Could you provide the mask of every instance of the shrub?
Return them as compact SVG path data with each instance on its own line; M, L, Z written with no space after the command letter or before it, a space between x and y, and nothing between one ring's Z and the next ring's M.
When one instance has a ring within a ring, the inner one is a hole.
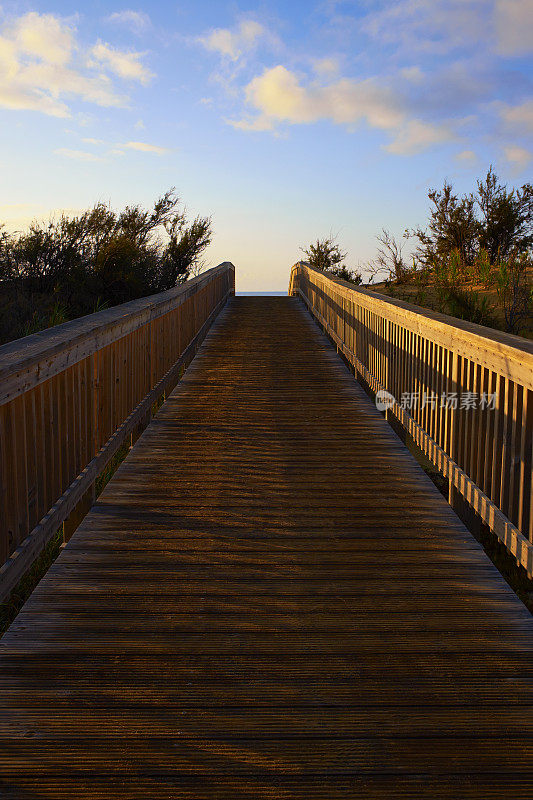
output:
M362 280L361 274L347 267L343 262L346 257L346 252L342 251L335 238L331 237L317 240L315 244L311 244L306 248L300 248L305 255L310 266L316 269L327 272L334 276L357 285L361 284Z
M496 287L499 300L502 307L506 324L508 331L515 334L519 333L523 325L530 317L533 310L533 290L527 275L532 266L531 258L525 253L514 252L510 254L506 261L501 261L498 265L496 276Z
M0 339L7 340L100 309L168 289L186 280L192 272L198 272L202 267L201 256L211 239L211 219L199 217L189 223L172 188L155 202L152 209L130 206L117 213L102 202L78 216L63 215L44 224L34 222L26 233L9 234L0 228L0 285L2 292Z

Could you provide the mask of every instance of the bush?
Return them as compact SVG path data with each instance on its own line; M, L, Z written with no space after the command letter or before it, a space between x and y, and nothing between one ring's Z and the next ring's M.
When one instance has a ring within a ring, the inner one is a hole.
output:
M383 276L383 280L387 282L393 281L399 284L407 282L412 276L416 269L416 265L409 267L406 262L403 253L403 244L397 241L395 237L387 230L383 229L381 233L376 236L379 246L375 259L368 264L367 268L371 275L371 279L375 279L379 276Z
M468 274L482 253L490 265L508 258L513 253L529 252L533 244L533 188L531 184L525 184L519 189L508 190L505 185L501 185L491 166L485 178L477 181L477 191L459 198L454 194L451 184L445 183L442 191L429 191L428 196L433 205L427 229L416 228L412 233L418 240L417 258L421 265L430 266L447 258L453 253L457 254L463 271Z
M428 193L431 204L428 226L405 233L419 240L411 269L406 266L401 246L386 229L377 237L380 244L376 258L369 266L372 276L385 273L385 280L399 285L410 280L421 286L432 286L436 289L441 309L453 315L481 324L497 326L497 319L489 307L489 299L476 293L496 289L494 305L499 306L506 330L514 334L521 332L531 318L533 308L531 278L533 267L533 187L528 183L516 190L502 185L491 166L484 179L477 181L476 191L461 197L455 194L450 183L445 182L442 191L433 190Z
M117 213L101 202L75 218L63 215L44 224L34 222L26 232L11 235L0 229L0 285L2 292L1 302L0 339L5 341L84 314L168 289L182 282L202 268L201 256L211 239L211 219L198 217L190 224L172 188L158 199L150 211L133 205Z
M330 236L330 238L318 239L315 244L311 244L306 248L300 248L305 255L310 266L316 269L329 273L334 276L357 285L361 284L362 280L361 274L347 267L343 262L346 257L346 252L342 251L335 238Z
M504 314L507 330L514 334L518 334L526 321L530 318L533 308L533 290L527 275L533 265L531 260L526 253L519 253L515 252L510 254L507 260L499 263L496 274L496 286L498 298Z

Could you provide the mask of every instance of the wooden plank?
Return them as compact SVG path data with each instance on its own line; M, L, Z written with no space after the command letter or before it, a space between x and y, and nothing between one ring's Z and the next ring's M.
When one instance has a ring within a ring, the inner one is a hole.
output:
M296 798L300 800L442 798L529 800L533 786L533 623L531 617L359 386L296 298L234 298L219 316L187 372L60 555L0 644L0 684L5 713L0 718L2 792L8 797L181 799Z

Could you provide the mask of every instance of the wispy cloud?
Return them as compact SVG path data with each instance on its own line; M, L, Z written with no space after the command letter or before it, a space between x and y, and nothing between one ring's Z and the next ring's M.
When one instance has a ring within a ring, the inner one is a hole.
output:
M507 161L519 171L523 170L529 165L532 160L533 156L530 151L523 147L515 145L512 145L504 147L504 154Z
M253 50L261 40L272 42L274 37L264 25L253 19L244 19L232 28L217 28L200 37L199 41L205 48L222 56L232 61L236 61Z
M473 150L467 149L457 153L455 157L458 162L466 166L473 166L477 164L478 160L476 153Z
M500 54L509 56L522 55L533 52L533 6L531 0L496 0L494 16L495 29L497 37L497 49Z
M125 107L129 98L116 91L109 73L146 84L152 75L141 63L141 53L124 53L103 43L95 46L89 64L83 54L84 49L77 38L77 31L72 23L54 15L30 12L19 17L5 19L0 29L0 106L10 109L38 111L51 116L67 117L71 114L68 102L72 99L78 99L104 107Z
M126 9L119 12L115 12L109 15L106 19L107 22L123 26L135 34L140 34L151 27L151 21L149 16L145 12L132 10L133 9Z
M472 49L479 49L507 56L521 55L533 51L533 12L531 0L387 0L374 6L373 10L362 21L362 30L374 39L386 44L398 46L406 51L442 55L465 45Z
M72 148L59 148L54 151L55 154L69 159L90 162L99 162L106 161L115 157L123 157L129 152L145 153L157 156L164 156L172 151L168 148L147 142L133 141L114 143L91 137L85 137L81 139L82 144L91 146L93 150L87 150Z
M90 162L103 161L102 157L90 152L73 149L64 148L60 148L56 150L55 149L54 153L69 159L79 160L81 161Z
M419 66L415 65L401 68L401 76L407 81L413 84L424 84L425 76L422 70Z
M125 52L112 47L108 44L99 41L91 50L91 55L95 62L100 65L105 65L111 72L124 79L132 81L138 81L142 84L147 85L155 75L140 61L146 53L131 52Z
M398 155L411 155L426 150L434 145L440 144L452 141L456 138L448 125L444 124L435 124L416 119L412 119L404 122L397 131L392 142L386 146L386 150L391 153Z
M321 59L317 59L313 61L313 67L314 71L318 76L329 77L336 76L340 70L339 60L335 57L326 57Z
M119 146L123 148L128 149L159 155L163 155L171 151L167 148L152 144L144 142L134 141L130 141L126 143Z
M445 53L468 42L472 43L479 37L490 35L490 12L491 0L389 0L381 3L364 18L361 27L365 33L382 44L395 44L410 52L430 52L434 55Z
M251 17L243 17L234 26L226 28L214 28L194 40L201 46L218 57L217 69L210 76L211 81L221 87L227 97L237 98L240 92L239 81L242 74L256 57L260 49L266 48L271 50L279 47L279 39L266 25Z
M500 105L500 113L503 120L509 128L511 128L516 132L528 135L533 134L533 99L513 106L507 105Z

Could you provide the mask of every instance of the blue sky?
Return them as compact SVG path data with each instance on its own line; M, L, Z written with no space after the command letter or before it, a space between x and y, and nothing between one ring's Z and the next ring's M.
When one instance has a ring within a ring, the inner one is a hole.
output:
M375 236L383 226L397 235L427 219L427 191L450 179L459 191L468 191L492 163L503 180L518 185L530 180L533 161L533 0L435 0L282 2L158 2L129 4L97 2L82 7L74 2L3 3L0 12L0 83L1 151L0 218L13 230L60 210L76 212L102 199L118 207L128 203L149 204L168 187L175 186L192 214L212 214L215 237L206 257L210 264L233 260L241 291L286 289L290 265L300 256L299 247L330 233L337 234L352 266L362 265L376 252Z

